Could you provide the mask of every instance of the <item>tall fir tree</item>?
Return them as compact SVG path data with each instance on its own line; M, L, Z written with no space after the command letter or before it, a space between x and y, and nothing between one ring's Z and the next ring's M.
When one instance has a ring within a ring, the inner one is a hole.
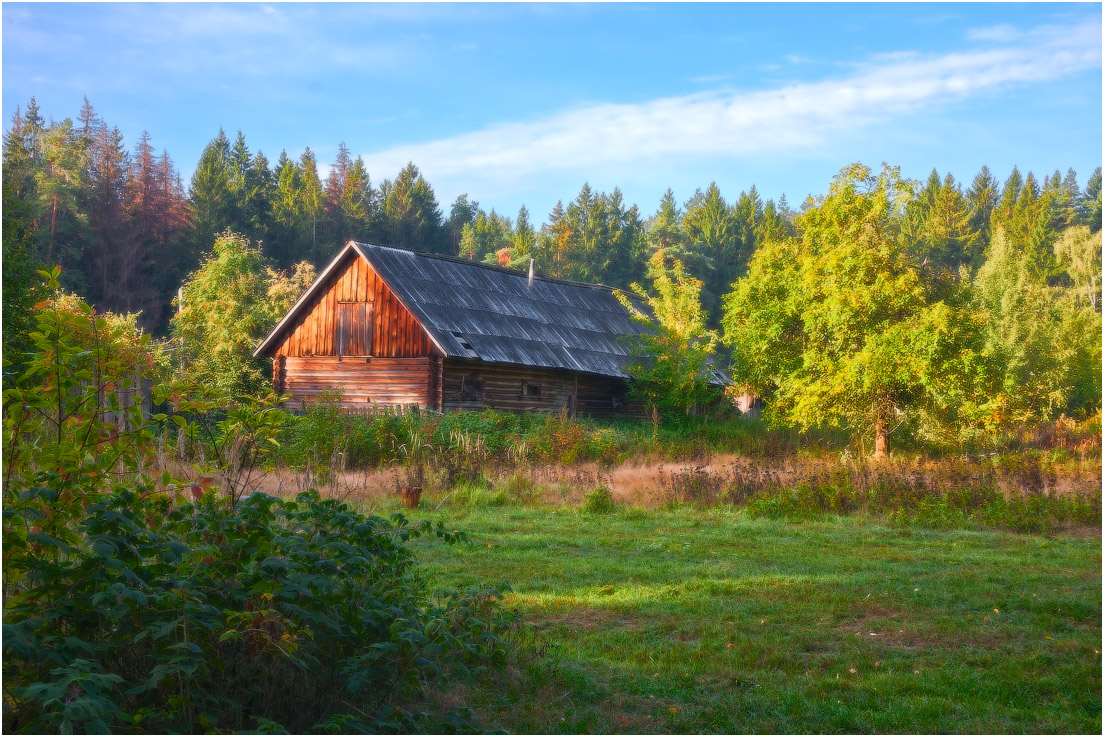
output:
M972 181L970 186L965 194L969 209L971 229L978 234L978 242L982 249L989 242L991 223L1000 195L999 184L988 168L984 164ZM974 273L979 268L983 257L975 251L972 257L970 266Z
M214 243L215 235L231 225L233 219L234 199L231 189L231 174L230 159L231 145L224 131L220 128L218 135L203 149L192 178L189 190L189 201L193 216L192 248L196 254L202 253Z
M432 188L412 161L402 169L394 181L385 181L381 187L381 231L389 245L410 250L444 253L447 249L447 235L444 230L442 216Z

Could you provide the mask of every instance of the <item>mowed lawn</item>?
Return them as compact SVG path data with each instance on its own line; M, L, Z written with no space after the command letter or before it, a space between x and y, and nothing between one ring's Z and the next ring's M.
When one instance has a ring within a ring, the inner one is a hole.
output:
M1036 536L991 532L902 529L856 517L797 522L752 519L733 509L622 510L600 516L567 508L449 508L430 515L471 534L472 544L456 546L422 540L414 546L432 585L510 582L514 590L505 602L523 618L513 667L474 686L456 686L441 697L471 704L483 729L515 732L652 733L1101 733L1101 542L1098 536Z

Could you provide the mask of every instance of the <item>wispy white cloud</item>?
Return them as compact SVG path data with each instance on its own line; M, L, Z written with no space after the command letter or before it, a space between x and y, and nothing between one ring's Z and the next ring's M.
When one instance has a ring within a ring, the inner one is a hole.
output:
M1023 32L1008 24L1001 24L1001 25L970 29L967 33L967 38L971 40L980 41L1013 42L1018 40L1023 37Z
M591 170L597 167L676 158L735 157L814 148L841 130L853 130L939 104L997 92L1007 87L1058 78L1101 65L1101 25L1097 22L1086 26L1040 29L1018 36L1022 43L934 56L906 52L882 55L852 69L849 76L758 91L718 90L633 104L599 104L566 111L538 120L504 123L481 130L438 140L390 148L364 156L372 171L396 171L408 161L417 161L431 178L459 175L510 178L547 171ZM1003 30L992 37L1013 38L1016 34Z
M712 75L704 75L692 77L689 81L696 84L716 84L731 79L731 75L725 74L714 74Z

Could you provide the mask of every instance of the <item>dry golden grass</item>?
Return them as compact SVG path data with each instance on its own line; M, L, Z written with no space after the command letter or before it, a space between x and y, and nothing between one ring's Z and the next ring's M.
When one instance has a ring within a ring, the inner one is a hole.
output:
M1100 491L1102 482L1100 458L1056 464L1038 460L996 461L986 458L968 461L896 460L878 463L797 456L767 460L735 455L717 455L696 461L672 462L633 460L611 468L594 463L485 469L483 477L471 483L486 490L503 492L509 502L541 506L579 506L585 495L601 485L609 489L616 504L650 508L674 502L709 503L732 499L733 489L748 494L759 490L788 488L803 484L848 483L857 489L881 482L935 490L972 488L981 485L994 486L1009 497L1030 493L1051 496L1078 495ZM256 477L255 488L288 498L308 489L317 489L322 495L360 503L369 510L394 504L401 486L407 483L409 471L397 465L384 468L338 471L321 478L289 468L281 468ZM424 505L436 506L449 500L457 485L449 485L443 474L431 469L426 472ZM193 470L182 467L171 470L187 479Z

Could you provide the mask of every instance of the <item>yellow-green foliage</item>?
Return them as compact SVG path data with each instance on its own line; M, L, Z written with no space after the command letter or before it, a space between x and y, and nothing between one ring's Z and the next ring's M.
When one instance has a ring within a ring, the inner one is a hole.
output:
M653 288L650 294L638 284L633 284L631 289L640 294L648 294L647 301L653 315L642 313L625 297L619 296L622 303L637 320L647 325L650 330L632 341L634 360L627 368L633 378L632 387L647 402L665 411L688 415L696 408L700 409L718 398L721 392L707 382L710 365L719 340L718 334L706 326L707 317L701 302L702 281L691 276L677 259L668 267L664 250L656 250L648 265Z
M246 394L260 392L269 381L267 360L253 358L252 354L260 341L271 330L314 279L314 268L307 262L298 263L289 273L278 272L270 266L260 250L240 235L225 230L217 239L212 250L199 269L188 278L183 287L183 298L172 321L172 330L182 374L193 381L221 388L234 394Z
M860 438L879 428L888 431L922 404L958 408L974 386L978 325L960 310L961 297L953 284L925 279L919 263L901 245L902 206L910 194L910 185L888 166L876 177L866 166L854 165L841 171L827 196L811 204L800 217L801 238L762 245L751 260L747 276L738 281L725 301L725 339L735 352L734 378L771 398L773 409L789 422L805 427L830 426L846 428Z

